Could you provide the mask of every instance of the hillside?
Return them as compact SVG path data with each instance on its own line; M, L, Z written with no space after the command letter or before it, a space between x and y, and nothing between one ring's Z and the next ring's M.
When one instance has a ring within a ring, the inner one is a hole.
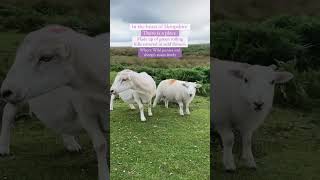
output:
M224 19L233 20L245 20L243 21L252 20L259 20L264 19L271 16L285 15L303 15L320 16L320 1L314 0L262 0L214 0L211 5L211 21Z

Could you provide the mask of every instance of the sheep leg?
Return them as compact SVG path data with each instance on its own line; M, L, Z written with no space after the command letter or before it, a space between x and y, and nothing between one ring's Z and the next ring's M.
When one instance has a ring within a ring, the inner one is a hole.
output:
M89 136L92 142L96 153L98 164L98 174L99 180L109 180L109 174L107 162L107 145L106 138L103 132L102 132L98 122L97 119L93 119L88 116L84 116L86 117L80 117L80 120L84 129L85 129Z
M152 100L150 100L148 104L148 116L152 116L153 115L152 112L152 108L151 110L152 104Z
M129 104L130 109L132 110L136 109L134 105L133 104Z
M184 116L182 115L184 115L183 106L183 102L179 101L181 102L178 102L179 106L179 109L180 115Z
M242 135L242 154L241 158L245 163L245 164L247 167L255 169L256 167L256 163L254 159L254 157L252 151L252 132L248 131L250 132L244 132Z
M114 110L113 109L114 100L116 96L113 94L112 94L110 98L110 111Z
M226 170L227 171L231 171L229 172L235 171L236 168L233 155L232 152L233 147L234 143L234 135L231 129L232 128L228 129L218 130L219 133L221 137L223 146L223 163Z
M168 104L169 102L166 98L165 100L165 107L168 108Z
M189 115L190 115L190 111L189 108L190 102L187 102L186 105L186 114Z
M160 99L160 95L158 94L156 94L156 97L153 103L153 107L155 107L159 101Z
M11 130L11 126L14 121L17 110L18 107L10 103L7 103L4 108L3 110L2 125L0 139L0 155L8 155L10 152L10 142Z
M73 152L79 152L81 151L81 147L76 140L74 136L70 136L70 135L63 134L62 136L64 145L68 151Z
M134 97L134 98L136 102L138 105L140 112L140 117L141 121L146 121L146 119L144 115L144 107L139 97L135 96Z

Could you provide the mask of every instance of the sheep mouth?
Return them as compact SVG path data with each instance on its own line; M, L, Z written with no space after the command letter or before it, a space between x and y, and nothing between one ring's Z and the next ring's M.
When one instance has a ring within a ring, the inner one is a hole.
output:
M262 107L256 107L253 109L257 112L261 111L262 109Z

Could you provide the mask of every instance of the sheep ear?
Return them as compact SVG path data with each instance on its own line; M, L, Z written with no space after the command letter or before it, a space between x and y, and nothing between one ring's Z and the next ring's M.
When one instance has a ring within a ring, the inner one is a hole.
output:
M198 89L202 87L202 85L197 83L194 83L197 85L195 87Z
M126 79L131 81L132 79L132 75L130 74L128 74L126 78Z
M275 82L278 83L283 83L287 82L293 78L294 77L292 73L286 72L275 72Z
M237 78L242 79L244 75L244 71L239 69L232 69L228 71L230 72L229 73L233 76Z
M277 70L277 66L273 64L268 67L272 68L270 69Z

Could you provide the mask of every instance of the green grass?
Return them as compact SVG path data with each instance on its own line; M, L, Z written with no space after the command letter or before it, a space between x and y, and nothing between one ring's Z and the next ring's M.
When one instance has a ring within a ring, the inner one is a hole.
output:
M162 103L153 109L153 117L147 117L147 122L140 122L139 110L130 110L127 104L119 100L115 102L114 109L111 113L111 121L110 125L111 129L111 179L157 179L161 180L166 179L188 179L192 180L201 179L209 179L209 129L210 125L209 118L209 97L196 97L190 106L191 115L180 116L178 110L178 106L174 104L170 104L169 109L166 109Z
M11 146L11 156L0 157L0 179L17 180L93 180L97 180L97 166L95 154L91 142L86 134L82 133L79 138L83 150L79 153L70 153L63 147L62 139L50 130L44 127L40 121L28 118L17 122L13 131Z
M237 141L234 149L235 157L238 166L238 170L232 174L224 172L223 166L221 160L222 153L221 151L221 147L217 141L214 143L213 150L213 169L212 174L215 179L234 180L249 180L253 179L266 180L298 180L302 179L309 180L313 180L320 179L320 173L319 169L320 159L319 152L320 154L320 116L319 109L314 109L314 112L308 112L306 113L288 109L275 108L275 109L260 129L257 130L254 139L253 151L256 158L258 169L255 171L246 169L239 164L240 152L239 138L236 138ZM213 138L217 139L218 135Z

